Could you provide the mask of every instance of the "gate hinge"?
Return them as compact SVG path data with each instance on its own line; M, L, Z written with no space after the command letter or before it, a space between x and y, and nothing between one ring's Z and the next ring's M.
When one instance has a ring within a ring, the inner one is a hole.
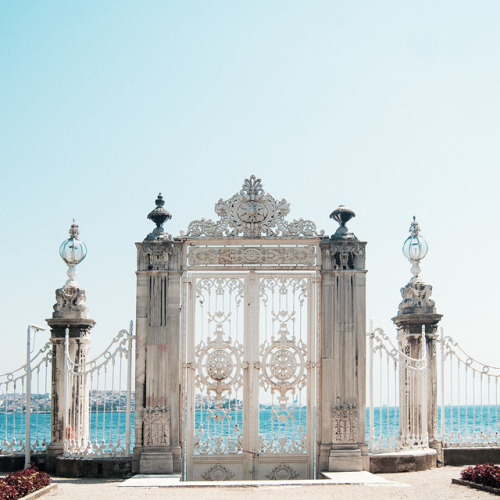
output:
M254 369L260 370L261 368L261 362L259 361L257 362L253 362L252 364ZM248 369L250 365L250 363L245 361L241 363L241 367L244 369Z
M197 365L196 363L189 362L187 363L182 363L182 368L189 368L194 369L198 366Z
M242 449L243 448L238 448L238 450L243 452L244 453L250 454L253 455L254 458L259 456L260 454L260 452L251 451Z

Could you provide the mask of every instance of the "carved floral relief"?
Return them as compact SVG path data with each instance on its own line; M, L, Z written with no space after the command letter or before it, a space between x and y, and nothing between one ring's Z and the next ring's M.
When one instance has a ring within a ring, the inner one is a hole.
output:
M170 446L170 413L168 409L157 407L152 408L146 408L144 412L143 428L144 434L144 446Z

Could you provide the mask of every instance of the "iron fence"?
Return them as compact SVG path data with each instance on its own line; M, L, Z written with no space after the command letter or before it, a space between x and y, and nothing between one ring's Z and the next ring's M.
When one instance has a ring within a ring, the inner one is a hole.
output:
M50 442L51 375L52 361L52 344L49 342L42 347L30 361L30 374L28 378L28 363L13 371L0 375L0 454L5 455L25 453L26 433L27 399L25 395L29 394L30 408L30 417L29 421L30 431L30 448L33 453L45 450Z
M442 443L445 447L500 446L499 401L500 367L486 365L469 356L453 338L443 335L442 328L439 341L441 348L441 369L439 374L440 380L440 408L439 417Z
M403 352L399 347L394 345L390 339L381 328L372 328L367 337L369 341L368 352L368 400L367 439L370 452L375 453L413 449L419 449L428 447L427 419L422 417L427 414L427 359L425 351L421 359L412 358Z
M132 389L131 385L133 350L133 325L131 321L129 330L121 330L102 353L93 360L79 364L73 362L69 354L69 330L66 331L65 346L65 362L64 426L65 430L64 443L64 456L69 457L96 456L130 456L131 449Z

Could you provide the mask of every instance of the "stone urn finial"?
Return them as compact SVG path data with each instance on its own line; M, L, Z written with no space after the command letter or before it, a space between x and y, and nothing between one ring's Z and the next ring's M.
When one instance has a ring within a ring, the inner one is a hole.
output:
M356 236L347 228L346 223L353 218L356 214L350 209L343 205L341 205L330 214L330 218L334 219L340 224L339 227L335 233L331 238L333 240L357 240Z
M164 222L171 219L172 217L171 213L167 210L164 207L165 202L160 192L156 200L155 199L156 208L151 211L146 217L156 224L156 228L145 238L146 241L159 240L170 240L172 239L171 235L166 232L163 226Z

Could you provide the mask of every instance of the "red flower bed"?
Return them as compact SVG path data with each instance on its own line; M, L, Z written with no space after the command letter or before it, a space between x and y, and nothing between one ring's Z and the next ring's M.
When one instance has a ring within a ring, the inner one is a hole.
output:
M23 497L48 485L51 483L51 479L49 475L43 472L38 471L36 467L32 466L31 468L7 474L6 476L0 479L0 500L14 500Z
M492 464L485 464L483 465L477 465L473 467L472 466L468 467L461 472L461 478L464 480L491 487L496 488L500 488L500 467Z

